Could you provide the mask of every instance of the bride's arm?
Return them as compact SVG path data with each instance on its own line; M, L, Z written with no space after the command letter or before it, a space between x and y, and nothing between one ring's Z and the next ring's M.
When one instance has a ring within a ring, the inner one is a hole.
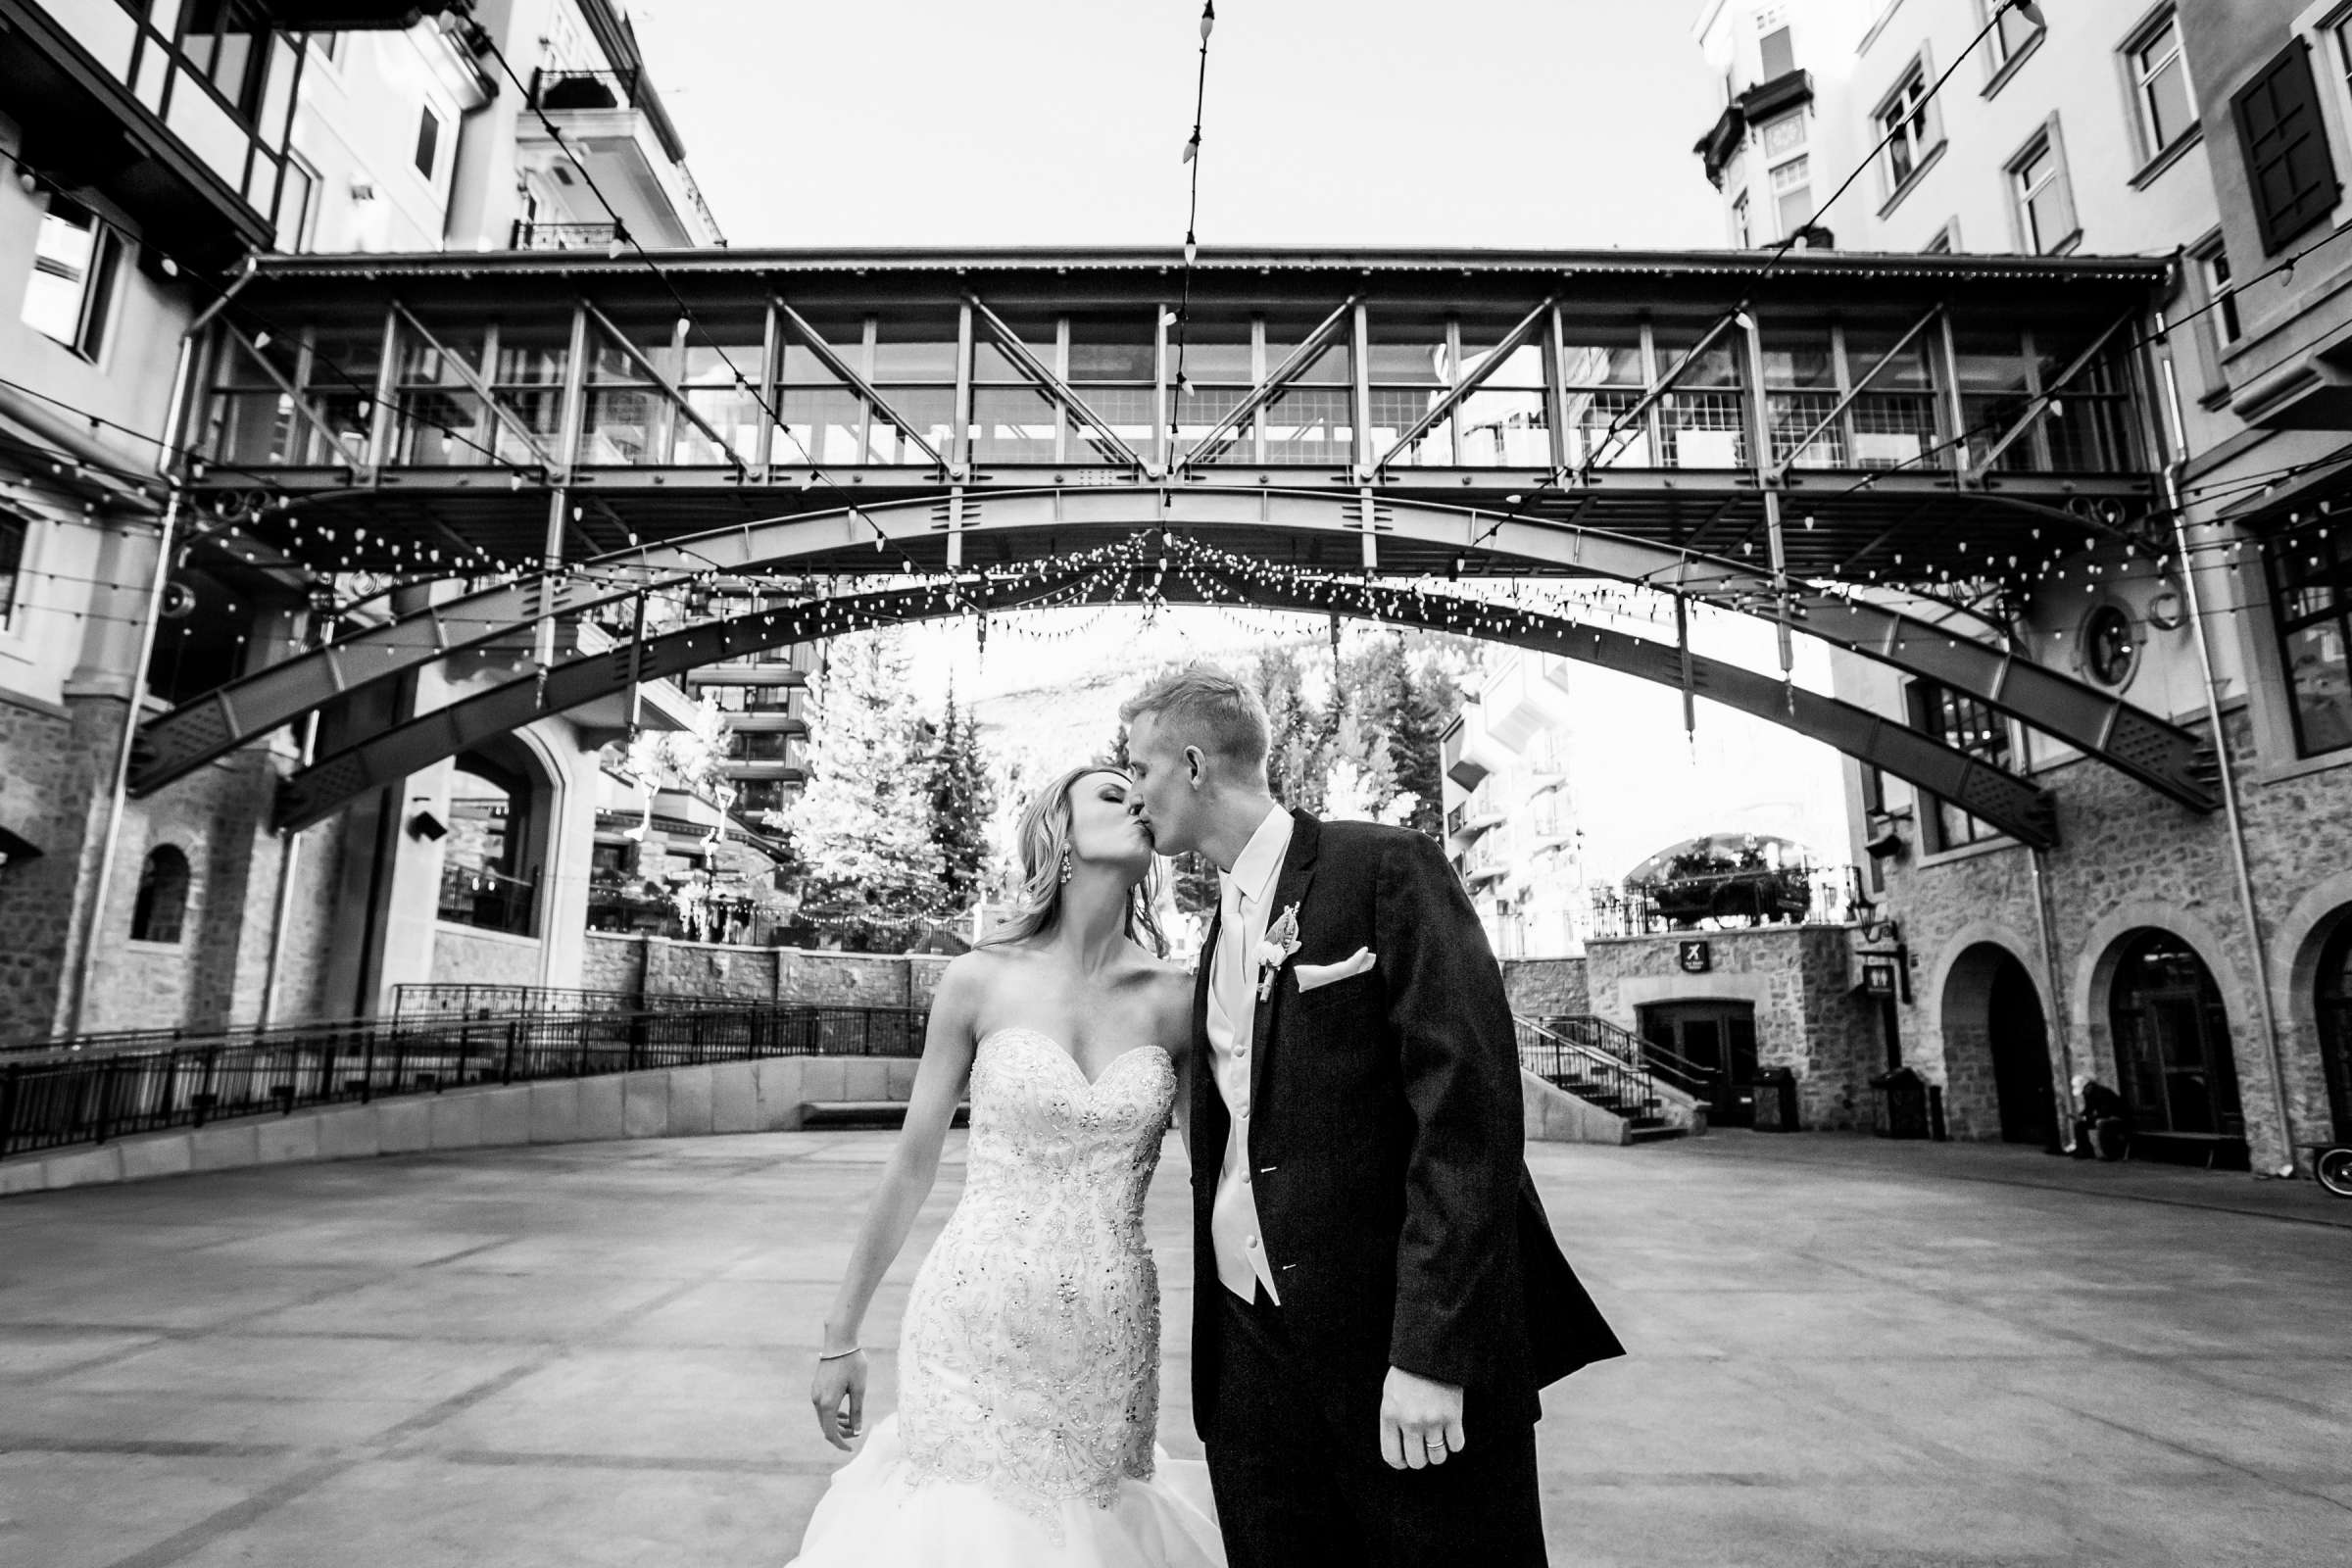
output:
M944 1141L966 1086L976 1045L975 1019L983 989L980 956L966 955L948 965L932 1003L925 1044L904 1124L867 1211L826 1323L812 1396L826 1440L843 1448L860 1426L863 1386L863 1356L854 1354L862 1320L881 1280L896 1258L935 1182Z

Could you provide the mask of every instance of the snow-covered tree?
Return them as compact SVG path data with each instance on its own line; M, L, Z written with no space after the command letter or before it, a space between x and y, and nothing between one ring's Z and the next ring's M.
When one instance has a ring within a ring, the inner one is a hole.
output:
M809 780L785 812L796 847L808 869L810 903L848 912L901 917L931 908L939 898L938 853L931 836L931 811L924 765L916 750L921 722L910 689L908 660L903 633L892 628L833 638L823 673L816 678L817 713L809 744Z
M979 742L976 722L968 709L960 710L951 685L944 723L939 727L936 754L929 765L927 787L930 814L929 831L938 858L940 884L948 908L966 909L985 888L990 851L988 824L995 806L990 768Z

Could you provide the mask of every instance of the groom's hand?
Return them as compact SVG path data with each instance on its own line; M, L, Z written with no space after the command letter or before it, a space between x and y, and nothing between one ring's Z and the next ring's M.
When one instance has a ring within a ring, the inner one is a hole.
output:
M1416 1470L1445 1462L1449 1453L1463 1450L1463 1389L1392 1367L1384 1383L1380 1413L1380 1441L1383 1456L1391 1467Z

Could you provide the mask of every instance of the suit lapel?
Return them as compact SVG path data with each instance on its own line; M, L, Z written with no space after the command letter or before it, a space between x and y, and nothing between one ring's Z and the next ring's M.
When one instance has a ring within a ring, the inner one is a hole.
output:
M1319 850L1320 823L1304 810L1293 810L1293 835L1264 916L1269 930L1285 909L1303 903L1312 880ZM1286 965L1278 974L1266 998L1255 1002L1251 1036L1250 1103L1258 1103L1265 1080L1266 1064L1274 1043L1272 1028L1278 1004L1285 991ZM1253 955L1245 955L1250 976L1257 974Z

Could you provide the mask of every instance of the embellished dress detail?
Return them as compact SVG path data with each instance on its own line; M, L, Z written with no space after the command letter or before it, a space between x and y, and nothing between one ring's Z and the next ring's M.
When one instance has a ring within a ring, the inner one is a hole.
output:
M899 1568L979 1565L1184 1565L1223 1563L1202 1465L1173 1463L1155 1449L1160 1321L1156 1272L1144 1236L1144 1204L1170 1119L1176 1084L1168 1054L1150 1045L1115 1056L1093 1084L1058 1042L1032 1029L993 1030L974 1053L965 1191L917 1274L907 1301L899 1354L899 1411L875 1424L858 1454L837 1474L807 1528L799 1568L854 1563Z

